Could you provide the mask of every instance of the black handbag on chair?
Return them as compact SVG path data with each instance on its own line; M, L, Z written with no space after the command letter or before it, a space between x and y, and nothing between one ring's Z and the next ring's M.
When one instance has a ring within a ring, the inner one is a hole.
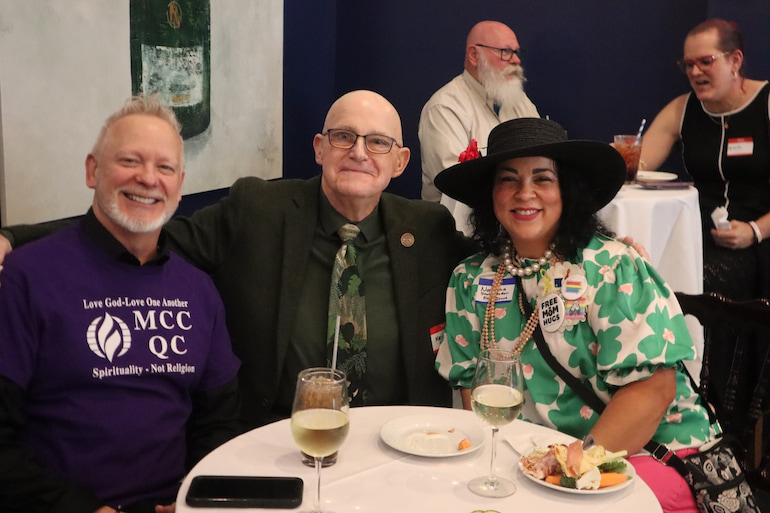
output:
M721 437L703 447L698 452L684 458L679 457L665 445L650 440L644 447L657 461L672 467L684 477L692 492L699 511L706 513L724 513L729 512L752 513L761 513L741 466L737 460L726 438ZM595 411L601 413L606 405L591 389L568 371L554 358L538 324L533 334L537 348L550 368ZM701 393L702 401L707 410L712 424L718 420ZM532 307L526 299L522 302L527 319L532 313ZM516 277L516 285L523 294L520 277ZM700 392L694 381L688 373L693 389Z

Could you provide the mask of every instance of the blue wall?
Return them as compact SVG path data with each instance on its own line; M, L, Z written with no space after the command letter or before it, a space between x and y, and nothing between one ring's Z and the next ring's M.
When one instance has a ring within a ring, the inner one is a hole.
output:
M770 78L770 5L767 0L647 0L643 2L544 0L537 2L517 0L391 0L387 2L363 2L352 0L285 1L284 88L284 177L310 177L320 172L312 154L311 137L320 130L328 107L340 95L353 89L368 88L385 95L402 114L405 142L414 152L406 173L392 182L389 191L409 197L419 197L421 180L417 128L421 107L435 90L461 72L465 39L472 24L485 19L496 19L512 26L524 51L523 62L528 79L526 89L541 113L563 124L573 138L588 138L609 141L614 133L636 131L643 116L650 121L667 102L690 89L685 77L676 66L686 32L701 20L717 16L737 21L744 33L749 77L761 79ZM663 168L676 171L682 168L676 155Z
M412 158L406 172L390 184L389 191L408 197L419 198L421 183L420 158L417 131L420 109L433 92L461 72L465 39L471 26L485 18L500 20L513 28L524 51L522 59L528 79L526 90L541 112L565 126L572 137L609 141L613 133L635 131L642 117L650 120L670 100L690 89L686 79L676 66L687 30L709 17L722 17L738 23L745 37L747 76L759 79L770 79L770 0L647 0L638 3L613 0L484 0L390 0L386 2L364 2L353 0L284 0L284 84L284 106L283 147L284 177L305 179L321 172L313 157L312 138L322 127L326 112L333 101L347 91L363 88L375 90L389 99L402 115L405 142L412 150ZM178 213L187 215L227 194L227 188L183 197ZM679 156L675 153L661 169L681 172Z

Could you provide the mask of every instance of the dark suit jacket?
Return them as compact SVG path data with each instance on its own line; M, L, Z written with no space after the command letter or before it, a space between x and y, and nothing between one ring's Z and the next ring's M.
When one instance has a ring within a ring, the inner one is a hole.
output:
M271 413L293 327L300 321L296 299L300 293L317 222L321 176L308 180L266 181L251 177L239 179L232 187L228 196L216 204L198 211L188 218L175 218L165 227L172 243L183 256L212 275L222 296L234 351L241 360L240 387L245 416L251 427L275 420ZM446 289L452 270L461 259L475 250L456 230L453 218L444 207L435 203L408 199L384 193L379 204L392 267L399 335L406 378L407 399L410 404L450 406L451 389L434 369L434 358L429 332L431 328L444 322ZM402 234L413 235L414 245L402 244ZM325 335L319 333L319 344Z

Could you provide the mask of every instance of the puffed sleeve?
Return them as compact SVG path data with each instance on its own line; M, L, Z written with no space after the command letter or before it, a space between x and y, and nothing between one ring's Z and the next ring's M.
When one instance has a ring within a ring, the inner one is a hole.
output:
M589 247L584 254L584 266L589 284L596 286L593 308L589 309L589 322L597 338L597 372L608 385L618 386L649 377L657 368L674 367L682 361L695 358L695 349L679 305L673 292L651 265L632 248L616 241L606 241L597 251Z

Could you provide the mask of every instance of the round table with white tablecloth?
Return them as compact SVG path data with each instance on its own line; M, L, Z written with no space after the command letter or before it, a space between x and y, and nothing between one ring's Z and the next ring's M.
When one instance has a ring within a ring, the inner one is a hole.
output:
M520 456L513 448L520 440L559 441L564 435L544 427L518 420L501 428L498 438L497 469L499 475L513 479L519 488L514 495L501 499L485 498L473 494L467 487L468 480L489 472L491 429L485 426L469 411L457 409L409 406L353 407L350 411L350 433L340 450L337 464L322 470L322 508L324 512L345 513L422 513L426 512L467 513L477 510L558 512L565 511L573 513L628 511L658 513L662 511L651 490L641 479L633 478L628 486L611 493L595 494L569 493L550 489L521 476L517 463ZM198 463L186 477L179 491L176 508L177 513L190 513L204 511L187 505L184 500L191 480L198 475L299 476L305 481L303 503L297 511L306 512L311 509L315 487L315 469L301 464L299 451L293 441L288 420L283 420L253 430L232 440L215 450ZM381 439L380 430L393 419L422 418L445 420L447 426L477 426L482 436L476 451L445 457L428 457L409 454L393 448ZM205 512L233 512L230 508L206 508ZM264 508L241 511L269 511Z

